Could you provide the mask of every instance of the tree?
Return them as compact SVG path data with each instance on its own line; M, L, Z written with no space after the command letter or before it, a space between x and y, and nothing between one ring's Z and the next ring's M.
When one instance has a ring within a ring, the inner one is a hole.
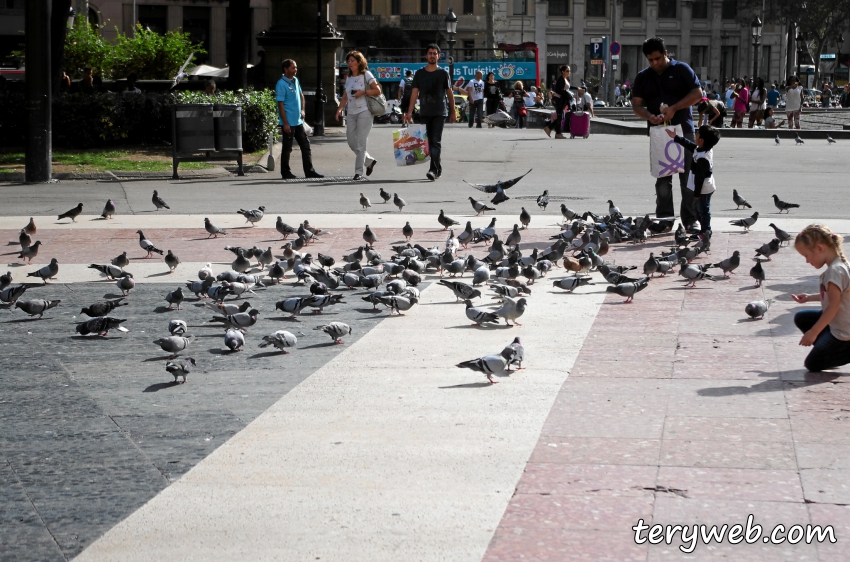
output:
M485 33L486 49L496 49L495 31L494 0L484 0L485 8L485 13L486 31Z
M234 90L247 88L247 65L249 60L251 23L251 17L250 0L230 0L229 7L231 31L227 60L229 71L228 86Z

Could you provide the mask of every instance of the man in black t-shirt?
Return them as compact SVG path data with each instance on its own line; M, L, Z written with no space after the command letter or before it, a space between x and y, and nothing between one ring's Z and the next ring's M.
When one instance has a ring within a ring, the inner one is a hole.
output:
M420 122L426 126L430 156L430 168L426 176L429 180L434 181L441 176L442 170L440 158L441 150L441 139L446 116L448 115L452 124L456 121L456 116L454 98L448 73L436 65L441 50L437 44L431 44L426 47L426 54L427 66L416 71L413 78L413 89L407 111L405 115L405 122L412 122L412 113L417 101L420 101Z
M681 124L684 138L694 141L694 127L690 108L702 98L701 86L693 70L686 64L669 58L663 39L656 37L645 40L642 49L650 66L638 73L632 86L631 96L633 111L637 116L648 121L652 125L659 125L668 122L674 125ZM691 152L685 151L684 161L685 171L679 175L680 189L682 196L682 202L680 208L680 219L687 230L695 233L696 214L694 210L693 192L686 187L693 157ZM656 217L674 217L674 208L671 176L656 179ZM662 104L666 106L662 112Z

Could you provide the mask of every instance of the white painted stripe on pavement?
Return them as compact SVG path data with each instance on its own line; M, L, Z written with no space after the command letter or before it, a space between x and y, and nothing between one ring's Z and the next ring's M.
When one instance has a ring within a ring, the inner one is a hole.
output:
M551 276L536 283L520 328L473 329L448 289L434 284L422 292L422 303L404 316L384 320L343 353L317 371L193 469L85 550L78 561L253 560L333 561L480 560L504 512L556 396L568 374L605 296L603 286L585 287L580 295L552 291ZM499 351L516 336L521 336L527 352L526 369L489 387L483 375L453 367L458 362ZM201 375L193 384L204 384Z

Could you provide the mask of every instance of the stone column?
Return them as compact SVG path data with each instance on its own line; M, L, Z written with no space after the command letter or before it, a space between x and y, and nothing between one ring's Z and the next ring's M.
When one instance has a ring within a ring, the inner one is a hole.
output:
M537 0L535 3L535 17L534 21L535 41L538 46L538 75L540 76L541 84L545 84L546 71L547 65L547 57L548 47L546 35L546 29L548 22L548 2L543 0Z
M646 29L646 37L648 38L657 36L657 0L646 0L646 15L645 19Z
M692 64L690 51L691 47L690 34L691 36L691 11L692 2L683 0L679 4L680 37L679 48L679 60ZM705 80L706 76L700 76L700 80Z
M710 60L709 75L717 78L722 89L725 86L724 77L720 75L722 38L721 37L722 25L721 15L722 11L722 0L710 0L709 6L711 23L711 39L709 48L710 52L709 56Z
M169 5L167 13L167 27L169 31L172 31L183 27L183 6L173 6Z
M572 83L579 84L579 80L584 77L585 51L585 37L584 33L585 21L585 0L573 0L573 40L571 45L570 60L571 68L573 72L571 79Z
M209 55L210 65L218 67L223 67L227 64L226 49L226 23L227 15L225 6L211 6L210 31L210 53Z

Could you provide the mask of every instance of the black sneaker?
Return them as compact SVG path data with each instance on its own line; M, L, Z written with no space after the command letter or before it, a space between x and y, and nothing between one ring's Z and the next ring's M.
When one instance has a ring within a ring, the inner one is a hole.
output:
M431 181L435 181L437 176L436 175L434 172L429 170L429 172L427 172L426 177Z
M308 178L324 178L325 176L314 171L307 173L305 177Z
M366 175L369 176L372 174L373 170L374 167L377 162L377 161L373 159L372 163L366 168Z
M297 179L297 176L296 176L290 172L288 173L282 173L282 179L285 180Z
M363 179L361 175L359 174L355 174L353 178L353 181L359 181Z

